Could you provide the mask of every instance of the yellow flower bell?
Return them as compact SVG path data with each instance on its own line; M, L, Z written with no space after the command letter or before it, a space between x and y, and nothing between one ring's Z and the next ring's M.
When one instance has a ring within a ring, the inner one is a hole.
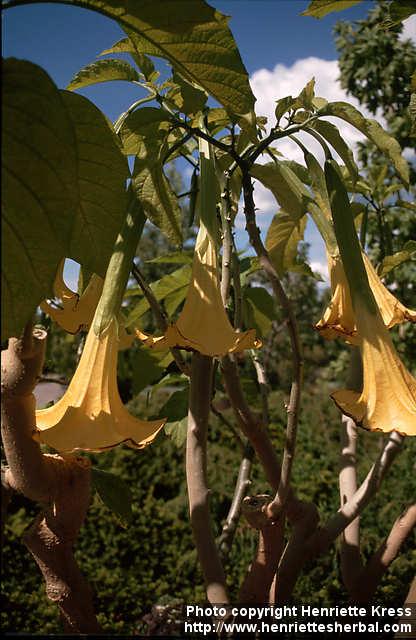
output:
M357 330L349 286L340 255L332 256L328 254L327 258L330 274L332 297L331 301L320 320L314 327L327 339L331 339L341 336L348 342L358 345ZM416 322L416 312L407 308L384 286L366 254L362 253L364 263L370 287L380 311L383 322L388 329L399 323L406 321Z
M202 221L196 241L192 272L192 277L184 307L176 323L169 326L163 336L159 337L148 336L136 329L136 334L143 343L154 349L179 348L196 351L206 356L219 356L261 346L261 341L257 339L253 329L240 333L235 331L231 325L222 302L218 278L217 256L215 243Z
M37 432L36 437L42 442L61 452L69 452L77 450L100 451L125 443L136 448L142 448L150 444L166 421L162 420L146 422L131 416L124 406L119 395L117 384L117 358L119 347L118 324L114 318L99 337L90 327L78 367L64 396L53 407L36 411Z
M369 312L364 305L356 313L360 349L363 363L363 388L361 393L350 390L341 390L333 393L332 398L343 412L354 419L356 423L371 431L390 432L394 430L404 435L416 435L416 381L401 362L395 350L389 333L379 312L375 315Z
M102 292L104 281L100 276L93 274L87 286L81 296L69 289L65 283L63 277L63 273L65 260L62 260L59 266L54 283L54 295L62 301L62 308L56 308L44 300L39 307L46 313L66 331L69 333L74 334L82 330L87 330L91 323L99 300Z

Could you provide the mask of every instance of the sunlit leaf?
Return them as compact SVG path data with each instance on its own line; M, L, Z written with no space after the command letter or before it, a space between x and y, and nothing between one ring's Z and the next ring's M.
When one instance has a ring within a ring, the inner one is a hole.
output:
M389 134L380 126L378 122L372 119L366 119L356 108L349 104L344 102L334 102L328 104L321 112L322 115L329 115L338 117L351 124L360 131L380 149L392 162L398 174L406 186L409 184L409 168L407 163L401 154L401 149L399 144L396 139Z
M311 0L311 1L307 8L301 15L314 17L319 19L324 17L328 14L334 12L343 10L351 7L361 2L363 0Z
M402 250L392 255L386 256L378 267L377 272L380 277L383 277L393 269L401 264L410 260L416 260L416 241L410 240L405 243Z
M285 211L281 210L273 219L268 230L266 240L266 246L270 257L279 275L282 275L294 265L296 260L298 243L302 240L306 224L306 217L297 220Z
M255 165L251 168L250 173L272 192L277 201L286 212L295 218L299 218L305 213L307 204L311 198L309 193L306 188L296 175L287 164L278 161L262 165Z
M358 177L358 169L354 159L353 153L340 134L338 128L332 123L328 121L318 119L312 125L314 130L321 134L330 145L331 145L341 158L348 169L352 180L355 181Z
M153 158L157 157L159 148L163 139L166 137L169 127L169 114L162 109L151 107L141 107L132 113L124 120L119 132L124 152L128 155L135 155L141 158Z
M256 334L263 338L267 335L271 327L271 323L275 317L275 306L274 299L264 287L255 287L245 286L243 292L243 309L244 321L247 327L252 327L256 329Z
M163 171L162 163L156 162L149 166L145 160L141 162L136 159L132 182L134 190L142 205L146 215L155 225L161 229L171 241L177 245L182 243L181 218L182 213L176 196L173 191L168 180Z
M169 0L144 0L126 3L125 0L50 0L95 10L117 21L123 28L141 53L159 56L168 59L177 70L191 82L198 84L223 105L228 111L250 127L254 127L254 96L250 88L248 74L243 64L235 41L227 23L229 19L202 0ZM25 4L25 0L17 0L14 5Z
M185 444L187 435L187 429L188 419L189 418L185 417L178 421L170 422L166 423L164 428L165 432L172 440L175 445L180 448Z
M125 38L115 43L112 47L101 52L100 56L116 53L129 53L133 58L146 80L150 82L155 81L159 75L159 72L155 71L154 65L150 58L144 54L140 53L129 38Z
M160 280L156 281L150 285L151 290L158 301L162 301L170 294L177 290L189 285L191 274L191 265L186 264L172 273L162 277ZM126 326L133 326L144 314L149 308L149 304L144 297L130 313L126 321Z
M140 78L136 70L126 61L115 59L106 59L97 61L82 68L73 78L67 88L69 90L74 90L99 83L117 80L124 81L139 81Z

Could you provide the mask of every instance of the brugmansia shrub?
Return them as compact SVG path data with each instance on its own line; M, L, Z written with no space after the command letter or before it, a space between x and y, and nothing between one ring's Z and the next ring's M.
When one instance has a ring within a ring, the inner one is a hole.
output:
M133 632L145 629L145 614L155 602L279 603L314 598L318 604L346 599L367 604L377 597L403 603L411 577L407 557L401 560L401 584L384 575L415 525L416 509L407 480L416 425L416 381L397 353L389 331L399 324L416 321L416 313L386 289L378 274L390 269L385 260L376 270L365 253L367 185L337 127L324 118L333 116L357 128L384 154L404 189L409 188L409 168L395 139L349 104L316 97L313 78L298 96L278 99L273 123L256 116L248 77L225 18L202 0L187 5L186 15L176 0L126 6L121 0L80 2L117 20L128 36L103 54L129 53L136 66L112 57L82 68L65 91L59 91L44 71L32 63L12 59L5 61L5 191L4 322L2 434L6 461L3 477L6 503L16 491L44 508L22 537L45 577L47 596L59 605L65 630L72 633ZM33 391L45 358L46 332L32 323L37 307L69 334L84 332L66 393L52 406L36 409ZM308 216L321 234L328 256L332 297L322 317L299 321L290 275L313 277L301 244ZM111 124L91 102L72 92L91 83L127 79L148 92ZM140 242L148 220L180 248L157 262L179 266L150 283L141 272ZM180 154L194 167L188 196L189 225L198 228L192 251L181 251L185 214L163 168ZM310 362L328 339L347 347L352 366L348 378L328 385ZM18 560L10 569L8 628L44 624L42 631L58 628L37 600L36 618L18 618L30 601L15 608ZM257 225L254 179L271 191L278 205L264 243ZM282 366L272 366L280 388L271 390L266 367L270 334L286 331ZM20 498L8 523L8 556L16 553L15 536L22 533L26 503ZM253 256L242 256L234 236L240 197ZM304 153L304 165L280 158L278 140L290 136ZM64 283L64 258L76 259L82 267L78 292ZM325 156L324 167L296 135L306 132L319 141ZM167 59L173 66L172 76L161 80L149 55ZM120 394L117 374L123 371L133 398L128 406ZM414 246L407 243L400 255L390 256L390 268L412 258ZM33 574L25 573L25 592L34 595ZM358 534L367 521L372 524L365 545ZM150 309L155 326L148 328L143 319ZM206 106L209 95L221 104L220 109ZM97 494L106 506L95 501L87 516L90 498ZM333 543L340 537L339 568ZM131 172L126 157L135 158ZM389 534L386 550L380 539ZM259 160L266 151L271 161ZM10 0L9 7L25 2Z

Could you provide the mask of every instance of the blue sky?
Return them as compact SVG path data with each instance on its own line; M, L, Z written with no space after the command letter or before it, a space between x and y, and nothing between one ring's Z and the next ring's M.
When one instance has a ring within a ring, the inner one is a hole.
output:
M308 0L222 0L210 3L225 14L231 16L230 26L249 74L254 93L258 99L256 107L258 115L272 113L274 102L277 98L299 91L314 74L317 80L317 93L332 100L346 98L337 81L336 53L331 30L338 19L351 20L363 18L373 3L366 1L344 11L332 14L321 20L299 15L309 5ZM48 72L59 87L64 88L80 68L96 59L98 54L124 36L117 23L97 13L76 7L43 3L15 8L3 12L3 55L27 59L39 64ZM113 120L130 104L140 96L137 89L124 82L102 84L81 91ZM271 196L258 186L256 204L260 207L259 222L264 231L277 207ZM310 256L317 268L325 262L323 248L314 230L308 225L307 239L311 244ZM288 143L278 148L285 154L299 160L298 151ZM343 130L344 135L352 142L359 138L351 130ZM242 228L238 235L244 244Z

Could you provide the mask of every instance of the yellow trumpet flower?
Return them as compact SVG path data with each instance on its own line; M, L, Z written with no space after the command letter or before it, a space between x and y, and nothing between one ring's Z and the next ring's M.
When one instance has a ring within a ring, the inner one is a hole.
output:
M105 331L99 337L95 334L92 326L89 331L78 367L64 396L53 406L36 412L37 432L35 438L61 452L69 452L77 450L100 451L125 443L136 448L142 448L150 444L166 421L162 420L146 422L131 416L124 406L119 395L117 384L117 359L119 344L117 320L113 319Z
M340 390L332 394L332 398L343 412L354 419L356 423L371 431L390 432L394 430L404 435L416 435L416 381L403 364L396 353L389 334L380 313L372 314L364 306L356 312L357 319L359 342L363 364L363 388L361 393L349 390Z
M348 342L358 345L357 330L349 286L340 255L333 256L327 255L330 274L332 295L331 301L315 328L327 339L331 339L341 336ZM384 286L366 254L362 253L362 256L367 274L370 287L380 311L383 322L388 329L399 323L406 321L416 322L416 312L407 308Z
M136 334L142 342L151 348L162 349L175 347L198 352L208 356L219 356L261 346L261 341L255 338L255 330L251 329L245 332L236 332L231 325L222 302L218 279L217 256L215 244L205 226L202 222L196 241L193 263L192 277L184 307L176 323L169 326L163 336L159 337L148 336L136 329Z
M44 300L39 307L46 313L66 331L69 333L74 334L82 330L87 330L91 323L99 300L102 292L104 281L100 276L93 274L86 288L81 296L69 289L65 283L63 277L63 273L65 260L62 260L59 266L54 283L54 295L62 301L62 308L56 308Z

